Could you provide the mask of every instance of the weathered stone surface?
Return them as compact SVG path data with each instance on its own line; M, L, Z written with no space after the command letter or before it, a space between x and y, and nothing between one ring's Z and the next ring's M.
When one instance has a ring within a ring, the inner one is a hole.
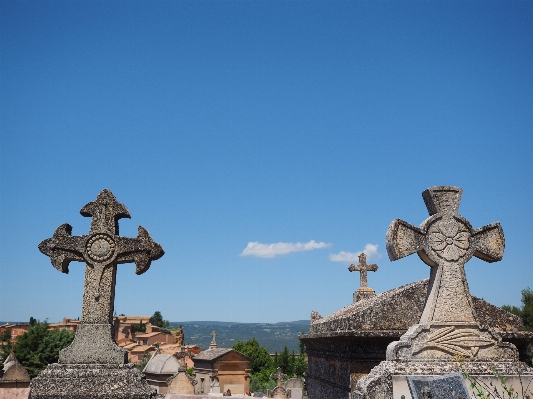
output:
M501 343L501 339L489 330L481 327L476 319L475 309L469 292L463 265L473 256L491 262L502 260L504 248L504 239L502 227L497 222L474 230L468 221L457 213L463 189L447 186L439 186L424 190L423 195L430 217L418 228L398 219L392 222L387 232L387 250L389 258L393 261L417 252L422 260L431 267L430 280L426 301L419 324L412 327L403 335L401 340L391 344L387 350L387 360L450 360L454 354L459 353L470 359L500 361L518 360L518 353L512 345Z
M267 397L272 398L283 398L281 399L291 398L291 389L285 389L283 380L288 376L282 373L279 366L276 373L271 375L271 379L272 378L277 380L277 384L275 388L271 390L267 390Z
M454 359L455 355L462 355L466 360L464 366L470 374L478 374L471 367L485 370L489 376L491 366L505 370L512 369L519 370L524 374L532 374L533 370L518 361L518 350L513 344L502 342L501 337L491 326L485 327L480 324L465 276L464 265L474 256L489 262L501 261L504 250L504 233L498 222L474 230L469 222L457 213L463 189L449 186L437 186L424 191L422 195L430 216L418 228L397 218L390 224L386 237L388 254L391 262L416 252L423 261L431 267L429 286L425 303L419 322L410 327L400 339L388 345L386 355L387 361L372 369L370 374L358 380L353 397L359 399L392 398L392 374L415 375L419 374L436 375L459 371Z
M386 359L386 351L388 344L399 339L411 325L416 324L420 318L424 305L429 279L425 279L379 294L373 298L360 302L351 304L344 308L327 316L318 318L311 322L309 333L299 337L305 343L309 361L309 368L306 380L307 391L310 399L328 398L333 399L347 399L351 389L355 389L357 381L369 373L371 369ZM506 341L513 343L519 349L520 359L525 361L527 344L533 341L533 332L523 331L523 326L520 318L476 297L471 297L480 326L491 326Z
M377 271L378 267L376 264L372 264L368 265L366 262L367 255L362 253L358 256L360 263L356 265L352 263L348 268L350 272L356 271L360 271L360 288L354 292L353 298L354 302L357 302L364 299L375 296L374 290L368 287L368 283L367 274L368 271Z
M56 229L52 238L47 239L39 244L40 251L51 258L52 266L66 274L71 261L86 262L86 266L82 310L82 318L74 342L60 353L59 363L82 364L125 364L127 357L127 352L117 346L113 341L112 326L116 273L116 265L120 263L136 262L136 274L142 274L148 269L152 261L160 258L164 253L162 247L153 241L147 230L139 226L137 239L118 236L118 219L131 217L125 206L117 201L114 195L109 190L105 189L98 195L96 200L85 205L80 212L83 216L92 217L89 236L71 236L72 228L69 224L63 224Z
M0 369L0 388L12 387L15 388L24 388L29 386L30 377L27 371L18 361L12 352L4 361L2 369Z
M118 219L131 216L123 204L119 203L111 192L105 189L97 196L96 200L85 205L80 212L83 216L92 217L89 235L79 236L71 236L72 227L66 223L58 227L51 238L45 240L39 244L40 251L50 257L52 265L61 272L67 273L70 261L86 262L81 324L78 325L75 337L70 346L60 351L58 364L51 364L31 382L31 398L70 398L89 399L150 398L156 394L148 385L143 376L131 363L127 364L127 352L115 344L112 323L114 303L116 272L117 263L136 262L136 274L142 274L148 269L152 261L160 258L164 253L162 247L153 241L146 229L139 225L137 238L122 237L118 235Z
M157 396L156 392L150 388L141 372L135 368L134 363L123 365L105 364L101 365L91 364L52 364L31 381L31 399L55 399L59 398L80 399L96 398L101 399L145 399Z
M397 375L407 376L408 375L430 376L461 372L458 362L439 362L431 361L427 362L407 361L384 361L374 368L369 375L359 380L355 390L352 394L353 399L393 399L393 391L392 376ZM519 375L528 377L533 375L533 370L524 363L517 361L511 362L467 362L463 363L463 370L474 377L493 377L493 368L502 375Z

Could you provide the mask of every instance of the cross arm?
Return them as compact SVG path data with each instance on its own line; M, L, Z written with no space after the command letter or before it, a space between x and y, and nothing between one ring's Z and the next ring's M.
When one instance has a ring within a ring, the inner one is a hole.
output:
M50 257L52 265L58 270L64 273L69 274L68 266L71 261L77 261L84 262L85 260L83 256L84 246L87 236L72 236L72 226L68 224L63 224L56 229L52 237L41 242L38 247L42 253Z
M400 219L395 219L390 225L386 234L386 248L390 260L394 261L412 254L423 249L424 243L424 234L421 229L406 222Z
M360 267L359 266L354 264L350 264L350 267L349 265L348 270L351 272L356 271L360 271Z
M371 265L367 265L366 269L368 270L366 271L377 271L378 267L378 265L376 264L369 264Z
M493 262L500 261L503 256L505 246L505 242L503 230L499 222L495 222L475 230L472 235L473 245L475 250L474 255L478 258L488 262Z
M116 262L119 263L124 263L135 262L136 266L136 274L140 275L146 271L150 266L152 260L156 260L160 258L164 255L164 250L158 243L154 242L147 230L139 225L137 238L117 237L118 250L119 254L117 255Z

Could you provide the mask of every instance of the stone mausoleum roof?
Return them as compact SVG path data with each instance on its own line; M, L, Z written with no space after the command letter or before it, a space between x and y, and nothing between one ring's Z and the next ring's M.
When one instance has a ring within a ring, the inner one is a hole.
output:
M411 326L419 322L423 310L428 287L429 279L425 279L399 287L349 305L325 317L312 319L309 329L309 334L304 335L303 338L331 337L347 335L373 337L399 337ZM533 339L533 333L524 331L521 318L503 310L479 298L472 296L473 304L479 324L495 329L499 332L503 340L507 338L518 338Z
M172 355L166 354L155 354L150 360L143 371L144 373L159 374L174 374L178 372L180 366L177 358Z

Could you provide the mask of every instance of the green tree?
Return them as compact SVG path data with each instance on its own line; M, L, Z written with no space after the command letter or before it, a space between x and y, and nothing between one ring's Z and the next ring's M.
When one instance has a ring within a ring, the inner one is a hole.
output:
M266 348L260 346L255 337L245 342L239 341L233 345L233 349L253 359L251 366L251 372L250 389L255 392L259 391L266 392L267 389L271 389L275 387L275 381L270 377L276 370L274 362Z
M522 304L521 308L514 306L507 305L503 305L502 308L503 309L521 317L523 324L525 330L529 331L533 331L533 291L528 287L521 291L522 296L521 300ZM533 344L529 344L527 350L527 354L530 358L526 361L530 364L528 365L533 365Z
M271 370L275 370L274 363L269 353L266 348L260 346L258 342L255 338L253 338L245 342L239 341L233 345L233 349L253 359L251 366L251 370L252 374L258 373L262 371L267 369L273 372L275 372Z
M58 362L59 355L59 351L69 345L74 338L74 333L70 331L57 329L53 330L49 330L47 321L43 322L35 321L33 325L23 335L19 336L13 348L15 355L18 360L26 369L32 379L49 364Z
M298 377L303 378L304 373L307 372L308 368L308 363L306 359L307 357L306 352L305 345L303 341L299 341L299 356L295 359L294 366L294 374Z
M170 324L168 320L164 320L162 315L160 311L156 311L152 317L152 324L161 328L168 328L168 327Z
M279 355L278 360L278 367L280 367L283 373L289 375L287 376L291 376L293 375L293 371L291 362L291 358L287 346L285 346L283 350Z

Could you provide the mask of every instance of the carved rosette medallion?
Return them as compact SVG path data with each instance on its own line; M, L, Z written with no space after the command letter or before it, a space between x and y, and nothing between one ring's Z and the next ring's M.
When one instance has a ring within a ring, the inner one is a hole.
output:
M469 228L462 223L459 223L454 217L449 219L445 219L432 224L428 230L428 239L429 249L442 259L449 262L454 262L468 255L469 251L471 234Z
M106 263L110 261L114 258L116 245L114 239L110 236L106 234L93 234L87 241L86 246L86 250L85 254L87 258L90 263L96 262L97 263Z

